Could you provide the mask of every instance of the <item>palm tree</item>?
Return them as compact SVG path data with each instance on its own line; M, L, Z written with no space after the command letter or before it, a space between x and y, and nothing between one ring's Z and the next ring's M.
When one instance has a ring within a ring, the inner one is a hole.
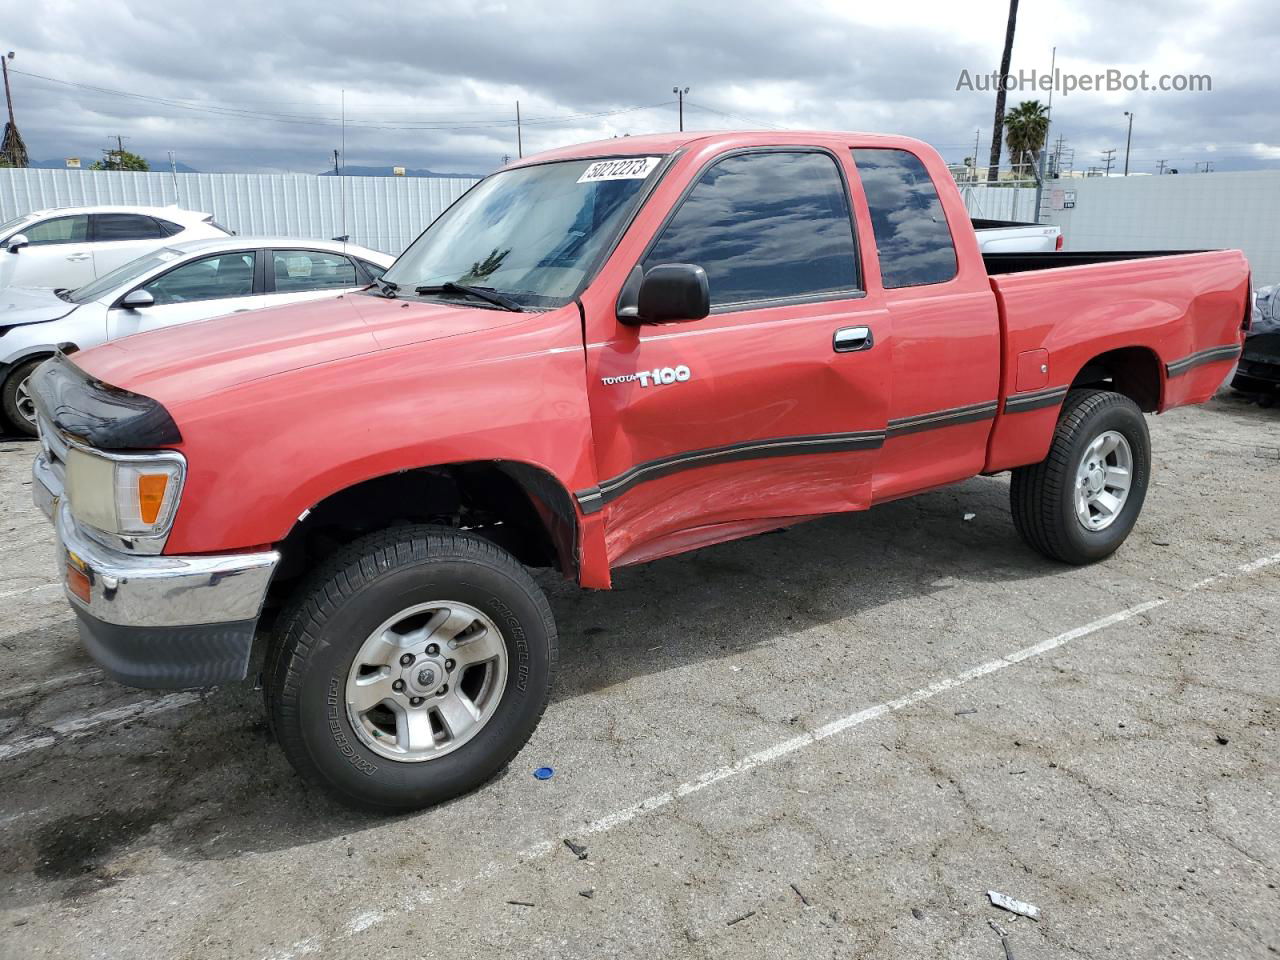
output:
M1048 108L1037 100L1030 100L1019 103L1005 118L1005 138L1015 170L1019 167L1025 168L1033 164L1037 154L1043 148L1048 131L1049 121Z
M1019 0L1010 0L1005 39L1000 70L1000 84L997 90L992 141L987 179L990 183L997 181L1001 147L1001 137L1005 116L1006 83L1009 72Z

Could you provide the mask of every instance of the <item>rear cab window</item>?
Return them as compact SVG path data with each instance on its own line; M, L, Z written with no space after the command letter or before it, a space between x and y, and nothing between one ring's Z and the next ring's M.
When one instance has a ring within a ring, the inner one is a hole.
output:
M713 312L786 301L829 299L861 293L851 215L844 180L834 157L824 151L799 149L746 152L718 160L705 170L668 220L643 260L644 271L663 263L689 263L701 266L707 272Z
M868 203L884 288L891 289L941 283L956 278L958 267L955 246L936 187L920 159L908 150L888 148L852 148L853 159Z

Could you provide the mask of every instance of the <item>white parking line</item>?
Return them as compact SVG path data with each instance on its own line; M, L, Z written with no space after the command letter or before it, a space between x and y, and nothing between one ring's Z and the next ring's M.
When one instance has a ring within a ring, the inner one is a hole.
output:
M878 718L928 700L967 683L1031 659L1192 594L1212 584L1248 574L1280 562L1280 553L1239 565L1233 569L1212 576L1166 596L1138 604L939 680L908 694L847 715L734 762L720 766L674 788L590 821L585 828L568 828L563 835L593 835L610 831L669 805L676 800L758 768ZM422 892L403 901L399 907L376 912L362 911L345 924L341 935L349 938L442 897L448 897L475 883L510 870L511 860L490 863L482 871L452 883L445 892ZM325 940L313 934L284 951L269 955L267 960L280 960L323 951ZM557 841L545 840L519 851L513 859L519 863L543 857L558 849Z
M55 745L63 739L78 737L105 725L134 720L187 705L202 699L202 693L187 691L172 694L152 700L139 701L115 707L82 717L66 718L48 726L48 733L17 739L0 744L0 761L8 760Z

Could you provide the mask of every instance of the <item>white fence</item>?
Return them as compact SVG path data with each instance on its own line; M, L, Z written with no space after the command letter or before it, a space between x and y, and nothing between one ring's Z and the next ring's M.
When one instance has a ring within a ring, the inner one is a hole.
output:
M1243 250L1250 263L1255 287L1280 283L1280 170L1077 179L1052 182L1048 187L1048 221L1062 226L1067 250L1180 249L1237 248ZM1062 205L1053 194L1058 189L1075 192L1073 209L1053 209Z
M1249 260L1256 287L1280 283L1280 170L1183 175L1067 178L1046 183L1043 222L1062 226L1066 250L1218 249L1234 248L1243 250ZM1035 189L961 183L960 188L971 217L1035 222Z
M32 210L58 206L105 204L159 206L172 205L213 214L218 222L242 235L265 234L324 239L346 234L354 243L397 255L438 215L477 181L467 178L331 177L295 174L221 174L0 168L0 223Z

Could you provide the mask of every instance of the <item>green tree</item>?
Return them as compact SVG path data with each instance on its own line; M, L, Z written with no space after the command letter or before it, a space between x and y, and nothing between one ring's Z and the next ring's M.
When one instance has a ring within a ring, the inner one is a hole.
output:
M1027 100L1018 104L1005 118L1005 138L1015 171L1021 166L1025 177L1027 169L1033 165L1038 152L1043 148L1049 125L1048 108L1037 100Z
M89 168L93 170L115 170L138 171L144 172L149 171L149 164L143 157L126 150L111 150L105 152L103 160L95 161Z

